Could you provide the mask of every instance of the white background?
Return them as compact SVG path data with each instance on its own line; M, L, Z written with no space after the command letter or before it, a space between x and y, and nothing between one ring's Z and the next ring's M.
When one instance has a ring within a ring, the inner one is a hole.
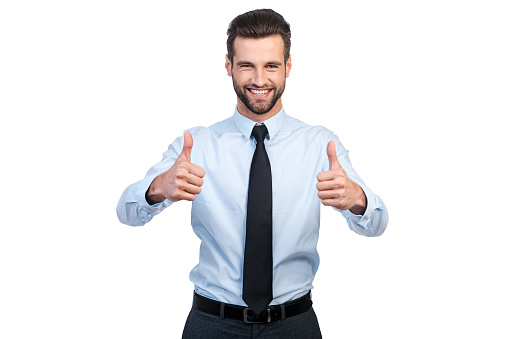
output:
M190 203L175 204L144 227L133 228L118 223L115 206L125 186L142 178L150 166L159 161L170 142L190 126L208 126L233 114L236 100L224 67L227 24L237 15L255 8L272 7L291 23L293 68L283 99L287 113L312 125L321 124L333 130L348 149L355 169L388 206L391 222L382 238L363 238L351 232L339 214L323 206L319 249L322 261L315 280L314 301L324 338L507 338L507 242L506 115L508 111L508 13L504 1L314 1L301 3L276 1L193 1L173 3L168 1L3 1L0 6L0 85L1 137L0 330L1 338L179 338L191 303L193 287L187 275L197 261L199 241L190 228Z

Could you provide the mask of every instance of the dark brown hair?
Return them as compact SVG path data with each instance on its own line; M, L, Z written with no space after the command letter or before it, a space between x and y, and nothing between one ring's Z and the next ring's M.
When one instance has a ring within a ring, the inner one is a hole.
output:
M290 54L291 36L290 25L283 17L283 16L270 9L258 9L239 15L232 20L227 31L227 51L229 60L233 63L234 51L234 41L236 37L251 38L262 38L274 35L279 35L282 37L284 44L284 59L286 63Z

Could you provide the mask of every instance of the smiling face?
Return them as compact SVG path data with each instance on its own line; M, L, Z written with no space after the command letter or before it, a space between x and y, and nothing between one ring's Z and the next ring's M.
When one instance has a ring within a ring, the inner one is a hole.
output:
M255 121L260 122L268 119L280 111L282 107L281 96L284 91L285 85L285 80L289 75L291 68L291 56L285 64L284 59L284 44L280 35L275 35L257 39L237 37L234 42L234 51L233 64L226 55L226 67L228 74L233 80L233 86L237 96L237 105L239 113Z

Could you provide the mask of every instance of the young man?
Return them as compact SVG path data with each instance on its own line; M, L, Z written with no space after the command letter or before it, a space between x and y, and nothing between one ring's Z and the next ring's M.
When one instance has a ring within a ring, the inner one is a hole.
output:
M353 231L366 236L378 236L384 232L388 221L387 211L381 199L370 190L352 168L348 154L336 136L326 128L309 126L287 115L283 108L281 99L291 68L289 25L282 16L271 10L256 10L240 15L231 22L228 31L226 69L237 95L237 107L233 116L208 128L192 128L170 145L161 162L151 168L144 179L131 185L124 191L117 208L119 221L131 225L143 225L167 207L179 200L193 200L191 226L202 241L199 263L189 275L195 286L194 302L184 330L183 338L321 338L320 329L309 298L312 283L319 264L317 249L320 204L333 207L343 215Z

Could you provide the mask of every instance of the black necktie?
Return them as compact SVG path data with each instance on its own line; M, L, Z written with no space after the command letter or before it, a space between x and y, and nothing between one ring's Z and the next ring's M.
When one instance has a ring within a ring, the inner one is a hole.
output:
M264 140L268 132L265 125L254 126L252 133L257 142L251 165L249 184L246 223L246 232L243 279L243 299L250 308L258 315L266 308L273 298L272 285L273 269L272 246L272 183L270 162L265 147Z

